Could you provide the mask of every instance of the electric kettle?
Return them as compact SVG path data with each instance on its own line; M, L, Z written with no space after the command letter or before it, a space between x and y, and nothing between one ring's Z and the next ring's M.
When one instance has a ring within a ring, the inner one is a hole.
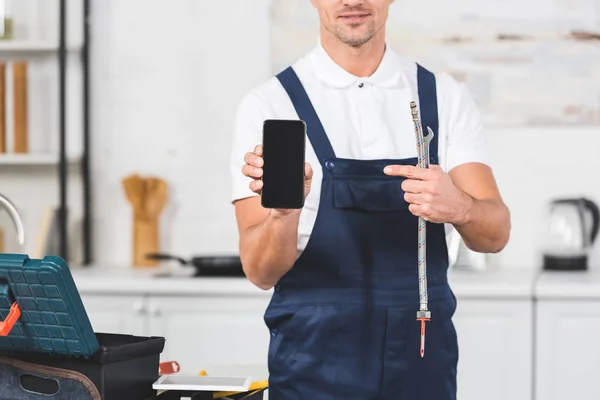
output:
M549 205L548 225L545 233L543 269L548 270L579 271L588 269L588 257L597 237L600 225L600 211L597 204L587 198L568 198L552 200Z

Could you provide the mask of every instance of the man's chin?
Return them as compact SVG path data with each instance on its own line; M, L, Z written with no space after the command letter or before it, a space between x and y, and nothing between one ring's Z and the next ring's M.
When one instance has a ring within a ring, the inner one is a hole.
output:
M360 47L365 44L372 38L371 36L351 37L345 36L340 37L340 39L343 43L349 46L354 47Z

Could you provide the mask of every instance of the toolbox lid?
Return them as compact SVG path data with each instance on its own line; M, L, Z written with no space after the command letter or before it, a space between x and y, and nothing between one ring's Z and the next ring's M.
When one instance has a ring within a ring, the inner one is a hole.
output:
M89 358L99 349L99 344L68 266L62 258L54 256L47 256L42 259L31 259L25 254L0 254L0 321L5 322L7 318L18 316L11 328L9 320L0 331L9 331L0 334L0 352L6 354L27 352L53 354Z

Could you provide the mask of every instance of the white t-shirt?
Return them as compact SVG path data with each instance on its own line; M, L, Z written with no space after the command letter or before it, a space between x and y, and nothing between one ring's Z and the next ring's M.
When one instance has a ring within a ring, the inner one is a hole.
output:
M330 142L337 157L363 160L388 158L403 159L417 156L413 124L410 112L410 101L416 101L419 105L416 63L403 59L388 46L381 63L375 73L369 77L360 78L350 74L333 61L319 43L316 48L294 63L293 67L304 87L322 123ZM438 139L440 166L447 172L461 164L471 162L488 163L485 138L483 134L480 115L476 105L464 85L459 83L446 73L439 73L436 77L439 126ZM250 179L241 173L245 153L252 151L262 140L262 124L265 119L298 119L298 115L286 92L276 77L272 78L251 91L242 99L236 115L230 164L230 171L232 178L232 202L255 195L249 188ZM312 146L307 139L306 159L314 171L313 182L300 217L298 235L298 249L300 254L306 246L315 222L319 205L322 171ZM446 224L446 232L453 228Z

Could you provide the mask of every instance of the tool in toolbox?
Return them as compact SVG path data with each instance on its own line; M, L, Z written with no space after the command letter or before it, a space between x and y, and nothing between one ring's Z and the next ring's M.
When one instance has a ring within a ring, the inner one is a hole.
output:
M427 277L426 262L426 222L423 218L419 217L418 222L418 271L420 306L417 312L417 321L420 321L421 325L420 355L424 358L425 346L425 338L426 322L429 322L431 318L431 312L428 308ZM429 145L434 135L433 131L428 126L428 136L423 136L422 126L419 115L416 103L411 100L410 107L416 136L418 160L417 168L429 168L430 157L429 156Z
M54 381L59 383L65 379L65 373L72 375L76 373L85 378L86 387L98 392L103 400L117 400L125 398L132 400L144 400L156 394L151 385L159 376L159 359L166 340L161 337L140 337L124 334L96 333L93 329L67 263L59 257L47 256L42 259L32 259L22 254L0 254L0 359L17 361L47 371L41 375L46 382ZM9 368L9 373L0 376L0 385L8 385L7 391L15 397L24 396L25 389L9 377L21 373L14 365L0 361L0 367ZM35 387L27 390L27 399L48 398L42 390ZM71 399L70 393L60 393L55 399ZM39 388L47 386L47 383L40 384ZM67 385L58 385L64 389Z

